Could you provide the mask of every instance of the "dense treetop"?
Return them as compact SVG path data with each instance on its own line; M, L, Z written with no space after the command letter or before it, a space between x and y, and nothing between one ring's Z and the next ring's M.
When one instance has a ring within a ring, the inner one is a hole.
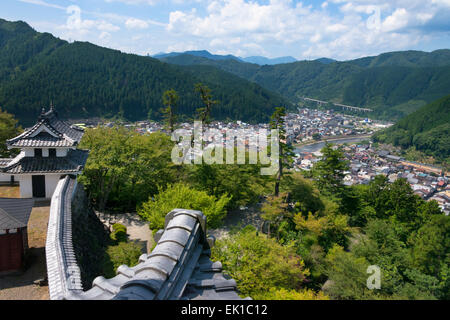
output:
M450 83L450 50L439 50L429 53L417 51L395 52L383 54L375 57L370 57L343 62L333 61L321 62L324 60L305 61L269 66L262 66L237 61L233 59L225 60L213 60L202 57L185 54L172 57L161 58L162 61L183 66L202 65L213 66L259 84L265 88L279 93L294 103L299 103L302 96L362 107L368 107L375 110L375 116L387 119L400 118L414 111L420 107L449 93Z
M415 147L416 149L443 161L447 161L450 156L450 96L447 96L421 108L412 114L401 120L394 126L375 135L374 139L377 141L395 144L404 148Z
M40 110L52 100L56 107L67 117L91 117L96 116L119 117L131 120L146 119L148 115L159 118L158 112L163 106L162 95L166 90L175 89L179 95L178 113L191 117L202 102L194 90L194 84L202 82L210 88L219 101L212 115L216 119L231 119L257 122L266 120L277 105L291 105L279 95L236 76L208 66L192 69L167 64L153 58L123 53L119 51L104 48L85 42L77 42L71 43L58 39L47 33L38 33L23 22L8 22L0 19L0 107L15 115L22 123L29 125L34 121Z

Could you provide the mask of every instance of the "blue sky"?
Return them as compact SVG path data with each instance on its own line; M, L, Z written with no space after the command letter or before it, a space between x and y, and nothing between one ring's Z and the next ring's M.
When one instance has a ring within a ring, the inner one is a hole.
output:
M289 55L301 60L327 57L343 60L378 54L391 51L410 50L430 51L450 47L450 0L306 0L302 1L286 0L88 0L1 0L0 5L0 18L14 21L23 20L40 32L49 32L58 37L70 41L85 41L131 53L152 55L161 52L196 50L204 49L217 54L232 54L243 57L257 55L276 57Z

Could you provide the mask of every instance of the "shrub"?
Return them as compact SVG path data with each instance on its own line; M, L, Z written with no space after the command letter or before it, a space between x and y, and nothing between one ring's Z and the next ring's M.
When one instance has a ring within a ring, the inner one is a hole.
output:
M124 225L117 223L112 226L113 230L114 231L110 234L110 238L117 243L123 242L127 242L127 229Z
M121 265L125 264L130 267L137 265L140 255L142 254L140 246L133 242L121 242L117 245L109 246L106 251L104 258L103 269L103 275L107 278L111 278L115 276L117 268Z
M214 228L219 226L226 214L226 207L231 198L225 194L218 199L214 196L210 196L204 191L199 191L181 183L169 186L165 191L160 190L159 194L155 196L155 200L150 200L142 205L138 210L138 213L141 217L150 222L150 229L162 229L164 226L164 221L166 214L176 208L199 210L203 212L207 218L207 223L208 227Z
M212 249L212 258L216 261L221 261L224 269L232 278L236 280L239 290L243 296L249 296L253 298L261 298L272 289L300 290L303 281L309 272L304 266L303 260L295 252L294 248L289 245L281 245L275 239L267 237L266 235L258 234L254 228L246 227L239 232L221 240L217 241L216 245Z

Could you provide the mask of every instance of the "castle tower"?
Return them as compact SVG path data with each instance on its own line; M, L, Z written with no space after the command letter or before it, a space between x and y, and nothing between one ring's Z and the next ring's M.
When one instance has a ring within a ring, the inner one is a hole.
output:
M37 123L32 127L28 129L17 137L7 140L7 149L18 148L22 151L13 159L0 159L0 176L3 176L1 180L6 181L10 178L13 180L18 180L20 185L20 194L22 198L51 198L58 182L61 177L68 174L77 175L81 173L88 157L88 151L76 149L84 133L83 129L66 123L58 118L58 115L52 103L51 109L47 112L43 109Z

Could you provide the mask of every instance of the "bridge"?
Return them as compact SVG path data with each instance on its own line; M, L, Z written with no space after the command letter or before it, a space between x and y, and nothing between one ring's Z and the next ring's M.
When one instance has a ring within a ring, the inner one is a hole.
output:
M319 105L328 104L330 103L336 106L343 108L343 110L348 110L360 112L373 112L373 109L355 107L342 104L339 104L331 102L323 101L315 99L304 97L301 98L304 100L318 103Z

